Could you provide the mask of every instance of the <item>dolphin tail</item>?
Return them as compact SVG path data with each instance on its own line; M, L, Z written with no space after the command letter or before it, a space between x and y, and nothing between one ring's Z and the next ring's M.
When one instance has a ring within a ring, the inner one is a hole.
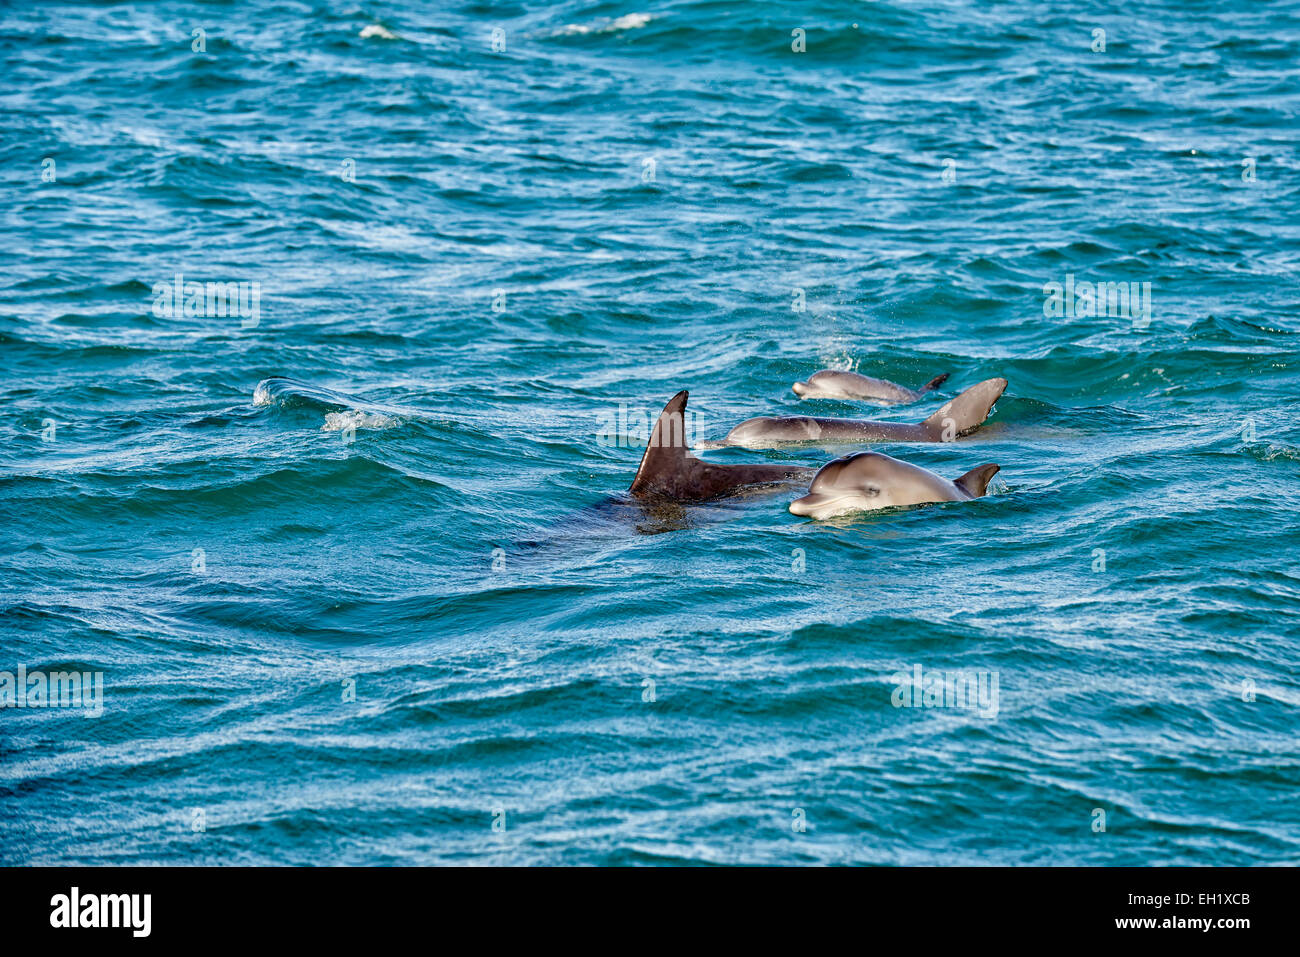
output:
M1009 384L1005 378L994 378L975 384L946 403L936 412L921 423L921 428L948 438L968 434L980 426L987 418L994 404Z
M941 385L949 378L950 373L945 373L937 376L924 385L920 387L919 392L923 393L937 389Z
M975 498L981 497L986 494L988 483L996 473L1000 470L1000 466L996 464L983 464L971 470L960 477L954 480L954 484Z
M676 479L686 468L689 457L686 448L684 415L689 392L684 390L679 392L668 402L655 425L635 477L629 489L632 494L658 493L671 495L675 489Z

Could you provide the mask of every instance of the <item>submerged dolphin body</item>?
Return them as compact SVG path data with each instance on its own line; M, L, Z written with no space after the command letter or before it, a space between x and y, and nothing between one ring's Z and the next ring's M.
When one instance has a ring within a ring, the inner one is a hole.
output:
M393 407L368 401L356 396L322 387L291 378L275 376L261 380L254 388L253 403L255 407L275 407L285 410L304 410L324 412L326 428L342 428L348 425L369 428L385 428L413 418L427 417L426 413L411 409Z
M951 501L963 501L985 496L989 481L1000 470L997 464L982 464L951 482L924 468L875 452L858 452L835 460L822 468L812 481L809 493L788 505L791 513L820 520L847 513L885 508Z
M976 384L946 403L920 424L912 424L801 416L751 418L734 427L722 441L699 443L698 448L715 448L737 446L753 449L765 449L800 443L942 442L973 432L986 420L993 406L1008 385L1005 378L993 378Z
M717 464L705 462L689 454L685 443L684 414L688 397L688 391L680 391L668 402L655 426L635 477L628 492L641 499L666 499L678 502L706 501L738 493L748 487L791 483L807 480L815 470L806 467L769 464Z
M827 369L816 372L805 382L795 382L791 389L801 398L816 398L862 400L886 404L901 404L917 401L925 393L936 389L950 377L948 373L941 374L916 390L886 380L869 377L853 372Z

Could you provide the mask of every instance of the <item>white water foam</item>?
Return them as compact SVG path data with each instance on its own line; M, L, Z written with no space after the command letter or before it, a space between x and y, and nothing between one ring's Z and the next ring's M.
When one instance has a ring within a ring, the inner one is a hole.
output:
M566 25L560 32L561 35L579 35L591 33L606 33L641 28L653 19L653 15L646 13L632 13L600 25L592 24L581 25L573 24Z
M357 429L374 429L379 430L391 428L400 424L401 420L397 417L351 409L340 412L330 412L325 415L321 431L343 431L350 428Z

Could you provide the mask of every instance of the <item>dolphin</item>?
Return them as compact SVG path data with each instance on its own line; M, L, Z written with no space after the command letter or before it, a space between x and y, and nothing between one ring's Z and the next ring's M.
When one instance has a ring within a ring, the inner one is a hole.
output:
M710 464L690 455L685 447L684 414L689 393L683 389L668 402L655 425L629 493L638 498L688 502L705 501L735 494L749 487L807 481L816 471L807 467L770 464Z
M989 481L999 470L998 464L982 464L951 482L928 470L878 452L858 452L834 460L820 469L812 481L809 493L788 505L790 513L819 520L851 512L950 501L963 501L985 496Z
M915 402L925 393L936 389L950 377L948 373L941 374L916 390L885 380L864 376L854 372L827 369L816 372L805 382L795 382L791 389L801 398L816 398L862 400L888 405Z
M799 416L751 418L734 427L723 440L698 443L700 449L738 446L753 449L777 448L783 445L801 443L930 442L950 441L975 430L987 419L993 405L1007 387L1007 379L994 378L975 384L947 402L922 422L916 425L873 421Z

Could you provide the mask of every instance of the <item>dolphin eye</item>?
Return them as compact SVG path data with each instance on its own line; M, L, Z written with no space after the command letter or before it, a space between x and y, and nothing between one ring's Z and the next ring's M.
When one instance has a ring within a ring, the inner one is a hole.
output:
M875 496L879 494L880 489L876 486L867 486L864 491L866 496Z

